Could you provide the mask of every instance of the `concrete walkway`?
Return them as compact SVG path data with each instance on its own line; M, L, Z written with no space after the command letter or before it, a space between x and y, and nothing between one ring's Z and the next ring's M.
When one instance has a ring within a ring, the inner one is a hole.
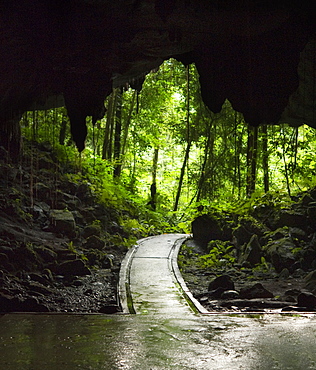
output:
M179 315L183 317L199 312L205 313L207 312L193 297L186 286L179 271L177 261L178 252L183 242L187 239L188 235L182 234L169 234L150 237L138 241L138 244L131 249L123 261L120 274L119 294L123 312L127 313L146 314L162 314Z

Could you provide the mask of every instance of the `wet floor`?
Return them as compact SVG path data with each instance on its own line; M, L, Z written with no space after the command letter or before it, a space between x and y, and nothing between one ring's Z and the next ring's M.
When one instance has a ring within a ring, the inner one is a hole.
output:
M131 249L122 265L120 276L120 296L124 312L134 312L138 314L121 314L113 315L9 314L0 316L0 370L47 370L98 369L155 370L159 369L217 370L260 370L283 369L301 370L316 369L316 315L311 314L297 315L283 314L232 315L196 314L199 310L190 299L189 293L177 269L176 260L178 241L186 236L176 234L147 238L139 242L137 248Z
M301 316L279 315L232 316L226 315L193 315L187 318L161 315L43 315L9 314L0 317L0 369L12 370L101 369L113 370L118 369L148 370L161 369L239 369L254 370L288 369L299 370L316 369L316 316L307 314Z

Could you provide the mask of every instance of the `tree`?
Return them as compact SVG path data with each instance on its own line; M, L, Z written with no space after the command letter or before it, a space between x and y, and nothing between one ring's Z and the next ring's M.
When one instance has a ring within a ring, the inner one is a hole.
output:
M114 169L113 174L116 178L120 176L121 172L122 165L121 160L122 162L121 153L121 144L122 122L122 90L118 88L116 99L115 125L114 132L113 158L114 165Z
M106 120L106 125L104 131L104 136L102 154L102 158L105 159L111 160L112 159L113 149L113 139L114 125L114 121L116 113L116 109L117 99L118 89L113 89L111 94L108 99L108 106Z
M188 66L186 67L187 79L187 85L186 106L186 127L187 131L186 138L186 147L180 174L177 191L173 210L174 212L177 211L181 192L185 170L189 157L190 150L192 141L190 126L190 67Z
M268 192L270 188L269 183L269 162L268 141L268 134L267 125L266 124L262 125L261 130L262 136L261 134L262 140L262 160L263 174L264 192L266 193Z
M246 193L249 198L255 190L256 183L257 165L257 159L258 137L258 127L255 127L248 125L248 130L247 153L247 172Z

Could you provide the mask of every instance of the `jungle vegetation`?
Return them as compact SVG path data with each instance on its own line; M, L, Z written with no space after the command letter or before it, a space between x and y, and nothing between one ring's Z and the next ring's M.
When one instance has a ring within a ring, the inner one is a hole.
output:
M141 81L136 80L122 88L115 88L106 101L107 112L104 118L93 125L88 121L88 135L84 152L78 153L71 139L67 114L65 108L40 111L26 112L21 121L23 136L30 140L50 141L59 154L59 161L75 161L78 171L72 178L89 181L101 197L119 207L132 203L162 220L168 225L177 225L177 229L186 231L185 222L191 220L194 213L204 207L233 208L269 193L277 199L284 197L289 199L298 192L303 191L315 185L316 162L315 157L316 131L308 126L291 127L287 124L252 127L246 124L241 113L233 110L228 100L219 114L211 113L201 99L198 73L194 65L185 66L171 58L164 62L158 70L150 72L146 77L142 89L138 89Z

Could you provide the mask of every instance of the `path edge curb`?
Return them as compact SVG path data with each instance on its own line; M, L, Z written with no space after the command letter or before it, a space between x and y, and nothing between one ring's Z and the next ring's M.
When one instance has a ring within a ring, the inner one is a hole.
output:
M197 299L195 299L185 282L179 269L178 262L178 255L181 247L185 241L192 237L189 234L188 236L177 239L174 244L170 254L171 269L182 292L191 308L197 313L206 314L210 312L204 307L200 303Z
M132 258L133 255L136 251L138 246L134 245L133 247L129 249L121 263L119 274L118 289L118 303L123 313L135 313L134 309L131 306L132 302L131 301L131 295L129 289L129 271Z

